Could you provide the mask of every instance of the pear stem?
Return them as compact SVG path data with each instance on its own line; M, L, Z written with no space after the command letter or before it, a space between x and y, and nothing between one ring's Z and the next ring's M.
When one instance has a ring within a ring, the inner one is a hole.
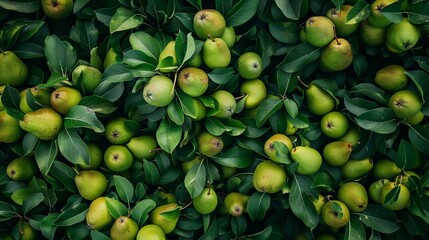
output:
M175 86L177 81L178 75L178 71L175 71L174 76L173 86L170 94L172 94L170 95L174 94Z
M76 173L78 176L80 173L76 167L76 166L72 168Z
M214 38L209 34L208 33L208 38L213 41L214 41Z
M336 28L335 25L333 25L334 37L338 45L342 45L341 44L338 39L336 32Z
M310 88L309 87L305 82L304 83L300 76L297 76L298 81L306 88Z
M190 202L185 205L186 206L182 206L178 207L181 209L179 210L183 210L190 206L192 203L192 201L190 201Z

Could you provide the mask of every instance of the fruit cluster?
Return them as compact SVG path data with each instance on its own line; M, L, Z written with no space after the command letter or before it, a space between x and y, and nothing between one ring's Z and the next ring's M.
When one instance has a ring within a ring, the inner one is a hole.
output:
M0 239L326 239L416 239L429 237L429 104L429 61L427 43L429 32L429 2L420 0L298 0L271 1L255 0L143 0L78 0L0 1Z

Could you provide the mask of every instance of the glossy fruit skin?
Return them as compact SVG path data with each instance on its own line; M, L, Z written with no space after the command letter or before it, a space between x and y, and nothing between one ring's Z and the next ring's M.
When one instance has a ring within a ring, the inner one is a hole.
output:
M162 72L169 73L167 72L171 72L175 69L173 68L163 68L164 63L163 62L167 57L171 57L172 58L172 62L170 63L168 67L170 67L170 65L175 66L177 65L177 59L175 51L175 41L169 41L159 55L158 60L158 64L157 68Z
M333 40L326 46L322 49L319 60L321 69L328 72L333 72L340 71L344 70L350 66L353 60L353 53L352 48L350 44L346 39L342 38L338 38Z
M200 153L205 156L212 157L216 155L221 152L224 146L224 143L221 137L217 136L215 136L206 131L204 131L199 134L198 135L196 141L197 139L198 149L199 153Z
M97 170L82 170L75 176L74 180L77 188L81 197L87 200L93 200L101 196L107 189L108 185L107 180L103 173Z
M101 82L102 78L102 73L96 68L91 66L83 65L79 65L73 70L72 75L72 81L77 84L80 84L86 95L92 94L95 89Z
M31 133L40 139L45 140L52 140L56 138L59 132L63 126L63 119L61 115L51 108L42 108L32 112L26 113L23 119L19 121L19 125L23 130Z
M368 204L368 197L367 192L364 186L361 184L357 182L349 182L342 184L338 190L337 194L338 200L342 201L349 208L350 212L362 212L367 208Z
M341 166L345 164L348 160L351 154L353 149L351 144L349 142L341 141L334 141L329 143L324 147L323 152L323 156L325 160L329 165L334 166Z
M9 84L11 86L15 87L23 85L27 80L29 74L29 70L27 66L21 59L16 56L14 52L8 51L0 52L0 85L5 85Z
M289 151L291 151L293 147L292 141L291 141L289 137L283 134L277 133L268 138L264 143L264 151L267 156L272 160L275 162L281 163L280 162L276 155L277 150L275 149L274 144L275 142L279 142L285 144Z
M406 186L402 184L397 184L394 182L387 182L383 187L380 192L380 202L384 207L388 209L397 211L403 209L407 207L410 201L411 196L410 192ZM397 200L391 203L387 203L386 201L386 197L395 187L399 187L400 189L399 194Z
M131 151L136 160L142 161L144 159L148 160L152 160L155 157L156 153L157 143L155 138L151 136L145 135L141 135L143 136L138 136L131 138L129 142L126 144L127 148Z
M371 171L373 167L373 162L371 158L365 158L363 159L349 159L344 165L340 166L340 170L342 175L344 179L349 180L354 180L358 179L362 177Z
M130 217L124 216L120 216L122 217L117 218L113 224L110 230L110 236L112 240L135 240L139 230L137 223L132 219Z
M208 88L209 81L208 76L204 71L198 68L192 67L187 67L180 70L177 80L177 84L180 89L184 92L192 97L198 97L205 93Z
M89 165L79 164L79 167L82 169L87 170L91 170L96 169L99 167L100 167L104 160L103 159L103 153L101 149L96 143L92 142L87 142L86 145L88 149L90 157L90 161Z
M377 179L386 179L393 180L393 178L399 174L402 170L396 166L395 162L389 159L389 158L384 157L379 159L375 160L373 169L372 170L372 175Z
M108 122L107 123L105 127L105 136L108 141L112 144L122 145L123 144L127 143L134 135L134 133L127 128L125 122L127 119L123 117L118 117L113 119Z
M376 181L371 183L369 187L368 192L370 199L376 203L380 203L380 192L383 187L386 183L390 182L390 180L386 179L380 179Z
M412 24L407 18L403 18L399 23L393 23L387 27L386 33L386 37L387 41L385 42L392 48L388 50L393 50L394 53L398 52L400 53L408 50L412 48L416 45L420 38L420 33L417 27Z
M384 16L381 12L382 9L391 4L395 2L397 2L397 0L375 0L371 5L371 12L367 19L370 24L377 27L385 27L387 26L392 22Z
M45 14L49 17L53 19L63 19L69 16L73 11L73 0L42 0L41 3L42 8ZM54 6L52 5L55 4Z
M208 39L204 42L203 47L203 52L202 57L203 55L203 61L206 66L211 69L224 68L229 66L231 59L231 54L230 50L223 39L219 38L214 38L212 39Z
M156 107L164 107L173 101L174 97L174 91L172 91L173 87L173 81L169 78L163 75L155 75L147 82L143 90L143 96L145 101L149 104Z
M66 115L72 107L78 105L82 98L81 94L78 90L71 87L59 87L52 92L50 96L50 101L51 107L59 113L63 115Z
M344 135L347 131L349 127L349 122L347 118L343 113L336 111L331 111L323 116L320 123L322 132L327 136L333 138L338 138Z
M166 240L166 237L162 229L158 226L154 224L148 224L146 225L145 225L141 228L140 229L137 234L136 240Z
M382 68L377 71L374 80L375 83L384 90L391 92L396 92L405 88L408 82L408 78L406 74L405 73L406 71L403 66L395 64L391 64Z
M149 218L150 222L157 225L163 230L164 234L168 234L172 232L175 228L179 217L178 215L177 218L173 219L169 219L161 215L162 213L172 211L176 211L179 207L177 203L168 203L157 207L151 211Z
M241 216L244 212L246 208L248 200L249 200L250 196L243 194L239 192L231 192L226 195L224 200L224 204L228 212L231 216L236 217Z
M7 165L6 172L10 179L17 181L28 181L30 180L36 175L38 171L38 167L36 163L33 159L31 159L28 157L22 156L24 157L20 157L13 160Z
M376 27L372 25L366 20L365 20L360 23L359 34L360 39L364 44L365 46L369 46L373 47L378 46L384 43L386 38L386 27Z
M259 77L262 72L263 68L262 61L261 57L256 53L254 52L246 52L242 54L241 54L237 61L237 70L241 77L245 79L255 79Z
M114 219L110 214L107 208L106 202L106 198L107 197L101 196L92 201L88 209L88 211L86 217L86 221L88 225L89 228L95 230L99 230L104 228L114 222Z
M217 206L218 202L218 198L216 193L212 188L208 187L207 187L205 188L204 188L201 194L192 200L193 205L196 211L202 214L209 214L215 210Z
M223 39L229 48L232 48L234 45L236 41L236 35L235 31L233 27L229 26L230 27L226 27L224 33L219 37Z
M322 218L325 223L330 226L335 228L344 227L349 222L350 218L350 212L347 206L342 202L338 200L330 200L325 203L322 208L321 213ZM337 205L341 208L342 214L342 216L336 213L332 208L333 203L334 204L339 204Z
M408 90L401 90L396 92L390 97L388 105L393 111L396 117L400 119L405 119L409 118L418 113L421 109L422 102L421 101L419 97L415 92Z
M264 83L259 79L253 79L251 80L247 80L241 84L240 89L240 93L247 96L244 106L246 108L256 108L262 101L266 99L267 95L267 89Z
M326 114L334 109L336 105L334 97L322 88L314 84L310 83L308 88L305 91L305 95L306 105L309 111L314 114L320 116Z
M23 136L24 132L20 127L19 122L20 121L10 116L6 111L7 110L1 110L0 113L0 143L8 143L8 144L16 142Z
M328 17L324 16L313 16L308 19L307 20L305 24L306 38L307 42L316 47L323 47L329 44L334 38L334 27L333 29L334 23Z
M47 88L38 88L36 85L35 87L27 88L21 91L19 95L20 97L19 107L22 112L27 113L33 111L42 107L49 107L51 106L50 101L50 96L52 92L53 91ZM34 101L37 105L37 107L33 106L32 105L33 108L30 107L28 103L28 91L30 91L33 99Z
M209 36L212 38L221 37L225 30L226 26L226 22L224 16L218 11L214 9L202 9L195 14L193 21L194 31L197 36L202 40L206 40Z
M104 161L107 167L111 170L117 172L124 172L131 168L134 162L134 159L132 153L125 147L127 146L119 145L111 145L105 150L104 157Z
M347 5L342 5L340 9L335 8L335 7L328 10L326 14L326 16L332 20L336 27L335 29L338 37L345 37L349 36L354 33L357 29L359 25L358 23L350 24L346 24L347 20L346 18L348 13L349 13L353 6L349 5L345 4Z
M113 48L109 48L103 61L103 68L104 70L108 68L110 66L121 61L122 61L122 55L119 53Z
M211 95L217 102L219 105L219 111L213 116L215 117L225 119L229 119L234 113L236 109L236 101L233 95L229 92L225 90L217 90Z
M296 162L298 162L298 167L296 171L298 173L304 175L310 175L316 173L320 168L322 164L322 157L320 153L315 149L311 147L305 146L298 146L294 148L293 148L290 153L290 157Z
M279 192L287 180L287 176L285 171L282 166L270 160L266 160L259 163L256 167L253 174L253 178L252 182L255 189L260 192L273 193Z

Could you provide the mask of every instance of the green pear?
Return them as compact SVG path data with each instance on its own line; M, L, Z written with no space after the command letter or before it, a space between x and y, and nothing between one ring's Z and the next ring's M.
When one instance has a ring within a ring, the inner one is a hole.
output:
M19 106L21 111L25 113L27 113L40 108L43 107L49 107L51 106L50 101L50 96L52 92L53 91L47 88L39 88L38 86L34 86L36 87L27 88L21 91L20 94L20 99ZM32 109L29 105L28 103L29 99L27 99L28 95L28 91L30 91L33 98L31 101L33 101L39 106L35 109Z
M2 103L1 97L3 94L4 88L7 86L3 85L1 86L0 87L0 111L5 110L4 106L3 105L3 101Z
M394 23L387 27L386 33L386 37L387 41L386 41L393 50L400 53L408 50L412 48L416 45L420 38L420 32L418 28L410 22L408 18L403 18L400 22Z
M290 135L288 136L295 134L298 130L298 128L292 124L292 122L288 119L286 119L286 126L285 135Z
M157 107L164 107L173 101L175 95L174 92L174 86L173 81L169 78L163 75L153 75L150 79L146 84L143 89L143 96L145 101L150 105Z
M350 219L350 212L348 208L342 201L336 200L331 200L326 202L323 206L321 211L321 215L323 220L327 225L335 228L339 228L343 227L348 224L348 223Z
M189 172L189 171L194 165L201 164L202 159L203 159L200 155L196 155L193 159L187 161L183 161L181 165L183 170L185 174Z
M137 160L141 161L144 159L148 160L152 160L155 156L158 145L155 138L151 136L147 135L143 135L135 137L134 137L130 139L126 146Z
M115 172L124 172L131 168L134 163L134 159L132 154L128 149L126 146L120 145L111 145L105 150L104 155L104 162L109 169Z
M1 110L0 113L0 143L13 143L18 141L22 137L24 132L21 128L19 124L19 120L16 119L10 116L6 111L7 110Z
M58 20L59 19L63 19L67 17L73 13L73 4L74 6L73 0L42 0L41 3L42 8L46 16L50 17L50 18Z
M373 176L377 179L387 179L391 180L401 172L402 170L396 166L395 162L387 158L383 157L375 161L374 164L372 171Z
M373 47L378 46L385 42L386 36L386 27L376 27L372 25L366 20L360 22L359 33L359 35L360 39L365 46L369 46Z
M82 98L81 94L78 90L71 87L69 87L63 86L65 87L60 87L56 89L51 93L50 98L50 103L52 108L59 113L63 115L66 115L71 108L77 105L78 105Z
M323 47L329 44L334 38L334 24L331 19L325 16L313 16L308 18L305 24L305 33L307 42L316 47Z
M115 63L118 63L122 61L122 55L119 53L113 48L109 48L109 49L107 52L103 62L103 69L106 69L111 65Z
M311 147L307 146L298 146L294 148L290 151L290 156L296 163L297 161L298 165L296 172L303 175L310 175L316 173L320 168L322 164L322 157L320 153L315 149Z
M106 176L105 178L104 174L97 170L83 170L74 176L74 181L76 186L81 197L87 200L93 200L99 197L106 191L108 186Z
M96 87L101 83L102 79L102 73L96 68L91 66L83 65L79 65L73 70L72 75L72 81L82 87L82 88L87 95L92 94Z
M318 214L320 215L321 213L322 208L325 203L326 203L327 199L321 194L319 192L317 198L316 198L311 195L309 195L310 198Z
M342 141L350 143L352 146L353 147L357 146L360 142L361 135L359 130L357 126L353 124L348 126L350 127L349 128L345 134L339 138L337 138L338 141Z
M336 105L334 97L322 88L314 84L310 83L308 88L305 91L305 95L306 105L309 111L314 114L320 116L325 114L331 111L335 108Z
M4 52L0 52L0 85L20 86L24 84L28 78L29 72L27 65L11 51L6 51Z
M425 116L422 111L419 111L419 112L412 116L406 119L404 119L404 122L410 124L408 125L412 125L412 126L420 124L424 119ZM1 139L0 141L1 143Z
M283 143L288 149L290 151L292 150L293 146L292 142L289 137L283 134L278 133L269 137L264 143L264 151L267 156L272 160L275 162L281 163L277 156L277 151L275 148L274 143L276 142Z
M115 220L109 212L107 206L106 201L106 197L102 196L101 196L92 201L88 209L86 216L86 221L89 228L93 230L99 230L104 228L110 225Z
M337 36L342 37L347 37L354 33L357 29L359 27L359 23L354 23L348 24L347 21L347 16L353 6L352 5L344 4L346 5L342 5L340 9L334 8L329 9L326 14L327 17L331 19L335 26L335 28Z
M407 84L408 80L408 78L406 74L405 75L406 70L400 65L392 64L382 68L377 71L374 80L375 83L384 90L391 92L396 92L405 88Z
M342 201L349 208L350 212L360 212L364 211L367 207L368 205L368 195L366 190L364 186L361 184L357 182L348 182L343 184L342 184L338 190L337 194L338 200Z
M229 66L231 59L231 54L230 50L224 40L220 38L208 38L204 43L202 48L203 52L202 57L203 57L203 61L206 66L211 69L224 68Z
M36 229L32 227L30 223L26 221L20 221L14 226L18 228L17 232L19 233L17 237L19 238L15 238L13 239L26 240L35 240L40 239L39 233Z
M386 208L391 210L395 210L395 211L403 209L407 207L410 201L411 195L409 189L404 185L399 183L391 182L387 182L383 187L380 192L380 204L381 204ZM386 199L387 195L392 191L397 191L396 188L399 188L399 192L397 196L394 200L390 200Z
M232 48L234 45L236 41L236 34L234 28L232 26L228 26L227 28L226 26L224 33L219 37L223 39L229 48Z
M260 192L273 193L279 192L287 180L287 176L285 171L283 167L276 163L270 160L266 160L259 163L256 167L253 174L253 178L252 182L255 189Z
M387 179L379 179L379 180L372 182L369 187L368 192L370 199L376 203L380 203L380 192L386 183L391 182Z
M150 214L149 219L152 224L156 224L158 226L163 230L164 234L168 234L172 232L175 228L179 218L180 214L180 208L177 203L168 203L163 205L159 206L152 210Z
M158 68L163 72L170 72L174 70L176 68L173 66L177 66L177 59L175 51L175 41L171 41L167 43L167 44L164 48L160 53L158 59L158 64L157 68ZM173 59L172 60L168 66L164 66L167 57L171 57Z
M250 196L243 194L239 192L231 192L226 195L224 200L224 204L227 210L230 215L236 217L241 216L244 212L247 206L247 203L250 197Z
M166 237L162 229L158 226L154 224L148 224L144 226L138 231L136 240L166 240Z
M321 131L327 136L331 138L338 138L343 136L347 131L349 127L349 122L347 117L342 112L336 111L331 111L323 116L320 123Z
M235 175L237 171L237 168L236 167L232 167L226 166L221 165L220 174L222 179L228 179Z
M117 218L113 224L110 229L110 238L113 240L135 240L139 230L139 228L137 224L134 220L127 216L122 216L118 218Z
M231 118L231 117L234 113L236 109L236 101L234 96L229 92L225 90L217 90L211 95L217 102L219 106L219 110L214 116L214 117L226 119Z
M85 143L89 152L90 157L90 161L89 165L82 164L78 164L81 169L88 170L93 170L99 168L103 162L103 154L101 149L98 145L93 142L89 142Z
M98 52L98 45L97 47L93 47L90 52L90 60L89 64L90 66L95 68L99 70L100 72L103 68L103 61Z
M385 27L387 26L392 22L384 16L381 12L385 7L395 2L397 2L397 0L375 0L371 5L371 10L370 14L367 18L368 22L372 25L376 27Z
M38 167L36 163L33 159L31 159L28 157L23 156L15 159L10 162L7 166L6 171L7 175L13 180L18 181L26 181L30 180L36 175L38 171Z
M422 102L419 97L415 92L408 90L399 90L401 91L396 92L390 97L388 105L390 109L392 109L396 117L400 119L406 119L411 117L418 113L421 109L422 105Z
M195 112L191 112L186 110L184 112L185 115L190 117L192 120L197 121L204 119L206 115L207 109L207 108L202 101L198 98L191 98L192 100L193 107L195 110Z
M322 49L320 55L319 62L321 69L328 72L332 72L341 71L349 67L353 60L353 53L352 48L350 44L346 39L342 38L337 38L332 40L329 44Z
M200 195L193 199L192 200L193 205L196 211L202 214L209 214L215 210L217 206L218 202L218 198L216 192L211 187L207 187L205 188L204 188Z
M253 52L246 52L242 54L241 54L237 61L236 66L238 72L242 78L250 80L258 78L262 72L263 68L262 60L260 56L257 53Z
M410 170L402 172L397 176L398 178L400 177L402 181L401 183L407 187L409 189L413 187L414 185L412 177L414 177L418 179L420 179L420 175L417 173L413 171L408 171Z
M63 119L61 115L51 108L42 108L32 112L26 113L23 118L19 122L20 127L25 131L30 132L38 138L42 140L52 140L56 138L63 125Z
M221 152L224 146L224 143L221 137L217 136L215 136L206 131L202 131L204 132L199 133L196 138L198 146L198 150L202 155L210 157L214 156Z
M334 166L341 166L345 164L349 159L353 149L352 144L348 142L342 141L335 141L327 144L323 149L323 156L325 160L329 165Z
M195 14L193 21L194 32L201 40L205 40L209 37L214 38L222 36L224 32L226 27L226 23L225 19L222 14L218 11L214 9L202 9Z
M199 52L194 52L194 53L191 58L187 61L186 60L185 66L191 67L200 68L203 62L202 58L202 54L201 51L197 51Z
M209 80L207 73L202 70L198 68L192 67L186 67L182 69L181 69L178 75L177 80L178 87L184 92L189 95L193 97L198 97L205 93L208 88Z
M355 180L365 175L371 171L373 167L373 162L371 158L366 158L362 159L349 159L344 165L340 166L340 170L342 175L344 179L351 180Z
M264 83L264 82L259 79L253 79L251 80L247 80L240 85L240 93L246 96L247 96L244 105L245 108L256 108L262 101L266 99L267 95L267 89Z
M134 133L127 127L126 123L127 119L123 117L116 117L108 122L105 127L105 136L108 141L113 144L124 144L128 142L134 135Z

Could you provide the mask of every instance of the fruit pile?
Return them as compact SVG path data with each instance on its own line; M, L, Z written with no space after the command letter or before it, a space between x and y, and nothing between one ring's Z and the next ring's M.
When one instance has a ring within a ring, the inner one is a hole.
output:
M212 1L186 0L0 0L0 239L305 239L423 239L429 237L429 47L429 2L422 0L218 0Z

